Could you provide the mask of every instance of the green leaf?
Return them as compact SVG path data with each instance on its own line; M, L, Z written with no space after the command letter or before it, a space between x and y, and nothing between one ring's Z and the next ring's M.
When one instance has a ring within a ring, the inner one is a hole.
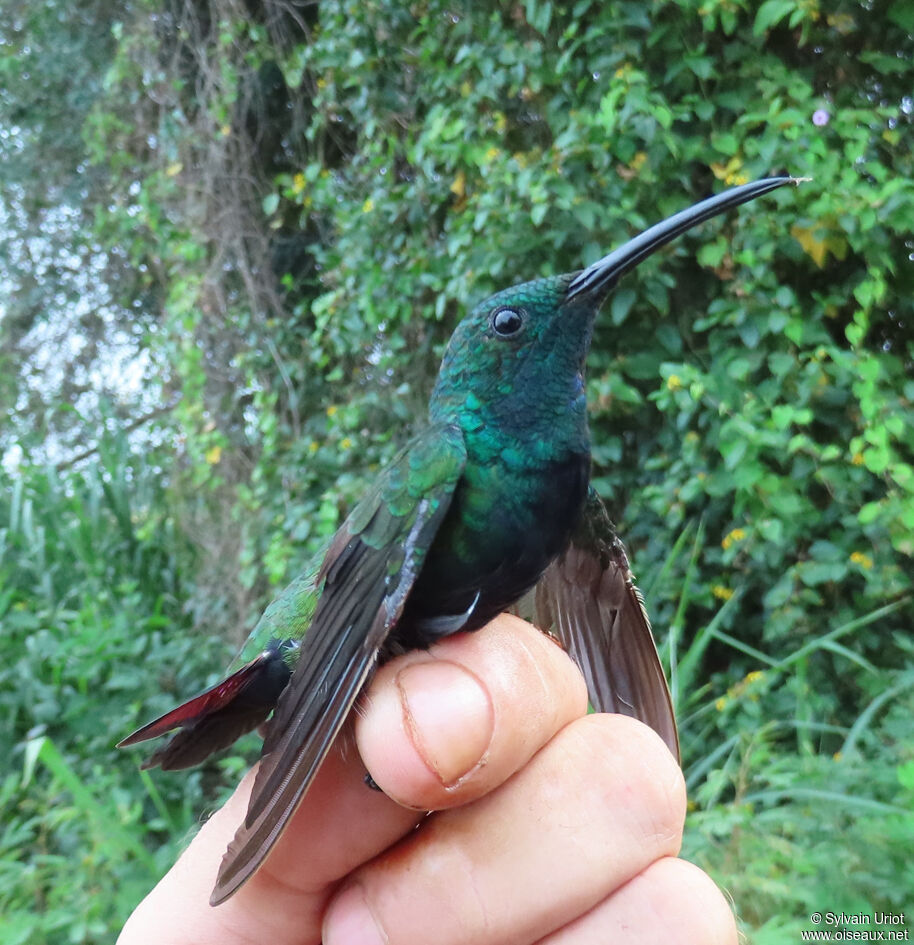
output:
M806 562L798 569L801 580L809 586L816 586L824 583L840 581L846 576L848 569L846 564L840 562L826 563Z
M752 364L748 359L737 357L732 360L727 366L727 375L736 380L743 380L749 373L752 368Z
M865 504L860 510L858 514L858 519L861 525L868 525L873 523L883 513L883 507L881 502L874 501Z
M754 36L758 36L774 27L797 8L794 0L766 0L759 7L756 13L753 29Z
M617 326L623 323L628 315L636 299L636 294L631 288L623 288L616 291L611 298L610 309L610 315L613 325Z
M909 35L914 34L914 10L908 0L896 0L889 7L886 13L887 17Z
M914 761L908 761L898 766L897 771L898 782L909 791L914 791Z
M547 33L552 19L553 9L552 3L547 0L525 0L525 14L528 24L542 34Z

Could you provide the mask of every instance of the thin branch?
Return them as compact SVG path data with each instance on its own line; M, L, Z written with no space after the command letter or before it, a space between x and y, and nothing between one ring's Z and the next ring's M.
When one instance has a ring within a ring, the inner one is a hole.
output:
M170 404L162 405L132 421L123 430L124 435L129 434L148 422L173 410L181 400L180 396ZM71 458L57 463L55 467L58 472L68 469L100 451L102 443L100 440L95 446L86 449Z

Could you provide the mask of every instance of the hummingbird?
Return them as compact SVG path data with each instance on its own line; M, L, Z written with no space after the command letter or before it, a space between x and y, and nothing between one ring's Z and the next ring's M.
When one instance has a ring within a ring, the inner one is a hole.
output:
M479 303L458 325L447 347L429 403L427 426L387 466L335 534L320 564L295 579L266 609L223 681L127 736L118 748L178 730L143 766L170 770L191 767L258 726L265 733L260 761L245 819L225 853L210 901L215 906L228 898L256 871L285 828L378 665L408 650L428 647L450 634L476 631L501 612L512 607L559 640L583 672L594 709L635 716L654 728L679 760L679 745L673 706L645 607L622 544L600 498L590 485L590 444L583 372L598 309L622 275L689 228L797 179L775 176L726 190L660 222L581 271L541 278L505 289Z

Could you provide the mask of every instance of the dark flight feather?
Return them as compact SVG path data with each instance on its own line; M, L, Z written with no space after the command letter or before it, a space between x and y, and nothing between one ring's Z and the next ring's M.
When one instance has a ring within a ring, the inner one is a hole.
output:
M599 712L619 713L635 717L649 725L663 738L678 762L680 757L677 728L670 694L641 595L635 584L624 548L597 494L591 489L569 547L547 568L534 593L535 621L540 628L556 634L581 669L586 679L592 705Z
M398 620L427 551L447 511L466 458L460 431L449 428L433 428L409 447L436 460L419 468L405 452L388 470L339 531L326 556L318 579L323 588L299 661L269 724L245 822L239 829L225 854L210 902L215 905L232 895L258 868L294 812L341 729L357 697L373 671L387 635Z

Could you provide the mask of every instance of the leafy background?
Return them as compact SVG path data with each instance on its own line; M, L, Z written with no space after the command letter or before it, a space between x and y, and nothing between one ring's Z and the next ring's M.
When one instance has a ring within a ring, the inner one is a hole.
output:
M135 725L214 679L271 594L295 573L421 417L443 346L467 304L511 282L581 267L647 225L724 186L782 171L814 178L704 226L631 273L604 309L587 367L596 481L629 544L672 673L691 801L685 852L729 891L749 942L796 942L812 911L910 912L914 877L914 657L912 587L914 544L914 141L914 17L904 0L822 3L817 0L672 0L648 3L297 2L292 0L7 1L0 9L0 453L0 754L0 940L15 943L106 942L255 755L256 739L189 775L146 774L111 744Z

